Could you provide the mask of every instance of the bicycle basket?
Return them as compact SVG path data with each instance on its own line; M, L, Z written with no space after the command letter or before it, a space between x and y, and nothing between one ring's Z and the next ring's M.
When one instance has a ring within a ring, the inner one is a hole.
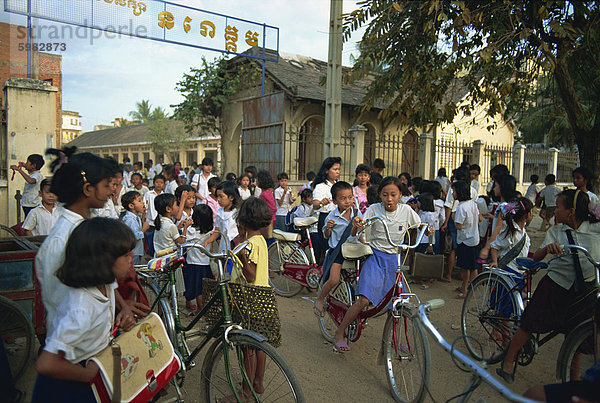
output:
M227 284L229 298L232 314L232 319L234 323L239 323L245 329L259 333L268 339L269 343L277 348L281 343L281 324L278 312L274 289L270 287L266 287L234 283ZM206 278L203 281L203 299L206 301L210 300L216 292L220 292L218 281ZM213 325L221 318L222 303L217 302L207 312L205 316L205 320L209 326Z

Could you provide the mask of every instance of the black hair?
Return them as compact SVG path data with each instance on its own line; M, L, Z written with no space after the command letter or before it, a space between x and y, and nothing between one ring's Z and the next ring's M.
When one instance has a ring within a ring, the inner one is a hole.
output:
M417 196L417 198L421 205L420 209L423 211L427 212L431 212L435 211L434 206L433 199L434 201L433 196L429 193L422 193Z
M254 166L247 166L244 170L245 173L249 173L252 174L252 178L255 179L257 175L258 171L256 167Z
M593 182L594 176L592 172L592 171L587 168L583 167L579 167L575 168L572 173L573 177L576 173L581 175L586 181L586 186L587 190L593 192Z
M433 180L435 181L424 181L421 183L421 187L420 191L423 193L430 193L433 197L434 201L435 200L441 199L442 188L441 184L437 181Z
M343 190L350 190L352 193L352 185L344 181L338 181L331 187L331 191L332 199L336 200L338 193Z
M456 193L456 198L454 198L458 201L466 201L471 199L470 188L470 184L462 180L460 180L452 183L452 187L455 191Z
M400 187L399 187L402 194L402 196L411 196L411 193L409 189L407 184L401 183L400 182Z
M159 175L155 175L153 179L153 183L154 183L158 180L164 180L162 181L166 183L166 178L161 174L157 174Z
M77 147L67 147L61 150L55 149L48 149L45 154L57 156L56 160L51 163L51 169L54 174L51 187L51 192L57 195L58 200L68 206L75 202L82 194L85 183L95 186L103 180L112 178L113 174L117 169L115 160L104 159L90 153L84 153L74 154Z
M412 184L411 175L407 172L402 172L398 177L400 178L404 176L407 180L407 184L406 184L409 188Z
M378 187L378 197L381 192L385 186L392 184L396 186L401 194L402 190L401 186L402 184L399 177L392 176L388 176L383 179L380 183Z
M273 189L274 187L274 183L270 173L268 171L262 170L257 173L256 178L257 182L257 186L263 190L269 189Z
M38 170L39 170L44 166L45 162L42 155L38 154L32 154L27 157L27 161L28 161L35 165L37 171Z
M311 196L313 195L313 191L309 188L304 188L300 194L300 196L301 200L305 200L306 198Z
M238 185L242 186L241 185L241 182L244 177L248 178L248 179L250 182L250 178L248 174L246 173L244 173L238 176L236 182L237 180Z
M547 174L545 178L545 183L552 184L556 182L556 176L553 174Z
M500 190L500 197L505 201L509 201L513 200L516 196L516 179L514 176L506 174L507 175L495 175L494 182L499 184ZM495 193L493 196L495 197Z
M205 165L209 166L213 166L214 165L213 161L210 157L206 157L202 159L201 165L205 166Z
M272 213L269 207L265 201L259 198L254 197L250 197L242 202L236 217L236 222L244 227L254 230L259 230L269 226L272 222Z
M215 194L216 196L217 191L220 190L227 196L232 198L232 203L231 210L235 209L239 207L242 201L238 191L237 186L234 181L225 181L220 183L217 187Z
M176 173L174 165L170 164L163 166L163 170L162 173L165 178L166 178L167 175L171 177L173 181L178 179Z
M341 165L341 161L342 161L340 157L327 157L323 162L316 176L311 185L311 188L314 190L317 185L321 183L325 183L327 180L327 171L332 168L336 163Z
M194 189L189 185L185 184L178 186L175 190L175 196L177 201L180 202L181 202L181 197L183 192L185 191L190 192L194 192Z
M360 173L365 173L370 174L371 170L369 166L365 164L360 164L356 167L355 171L355 175L357 175Z
M446 177L447 175L447 173L445 168L439 168L437 174L438 177Z
M119 220L101 217L97 217L90 219L84 220L73 230L66 244L64 261L57 271L56 276L67 286L77 288L92 287L105 284L112 284L115 280L113 267L117 259L131 251L135 246L137 242L133 233L129 227Z
M208 205L204 204L199 204L193 207L192 213L193 227L197 229L200 233L204 234L210 232L213 227L213 214L212 210Z
M237 177L236 176L233 172L228 172L230 173L227 173L225 178L227 182L228 181L236 181Z
M481 171L481 167L477 164L472 164L471 166L470 164L469 171L474 170L476 170L479 174Z
M52 184L50 179L46 178L42 180L40 184L40 191L44 191L43 190L45 186L50 186L50 188Z
M168 193L161 193L155 197L154 202L155 209L157 213L157 216L154 221L155 227L157 231L161 229L161 215L166 215L166 211L167 207L171 207L175 204L176 200L175 195Z
M132 164L135 166L136 166L136 165L140 167L143 167L143 163L141 161L137 161Z
M277 179L278 181L284 179L289 179L289 177L287 173L283 172L277 175Z
M373 167L379 169L385 169L385 164L382 158L376 158L373 162Z
M131 174L130 179L134 177L132 176L139 176L141 181L142 179L143 181L143 177L139 172L135 172Z
M497 164L497 165L493 167L490 171L490 177L492 177L492 178L496 175L507 175L509 174L509 170L507 166L503 164Z
M535 174L532 174L530 177L530 181L533 182L538 182L539 178L539 176Z
M221 179L217 176L210 178L207 183L207 187L209 190L213 188L217 188L221 182Z
M533 207L533 203L527 198L519 197L513 201L504 205L503 207L504 213L504 220L506 223L506 229L502 232L506 234L505 236L512 236L518 230L517 223L531 211Z
M382 202L381 201L379 195L379 186L377 185L372 185L367 188L367 190L366 195L368 204L371 205Z
M455 181L456 180L465 181L470 181L470 175L468 169L464 167L455 168L452 172Z
M316 173L313 171L309 171L306 175L306 179L309 181L313 181L316 176Z
M582 222L587 221L594 223L600 221L590 211L590 200L588 195L586 192L580 191L574 189L570 189L562 192L557 196L557 201L560 197L566 208L575 208L575 215L578 220ZM577 193L577 198L575 203L575 196Z
M423 179L422 177L416 177L412 179L412 182L413 190L419 192L421 191Z
M133 203L137 197L141 197L140 193L134 190L135 191L129 191L124 194L121 198L121 205L125 210L130 211L129 204Z
M461 168L465 168L469 169L470 164L469 161L465 161L467 160L463 161L460 165Z

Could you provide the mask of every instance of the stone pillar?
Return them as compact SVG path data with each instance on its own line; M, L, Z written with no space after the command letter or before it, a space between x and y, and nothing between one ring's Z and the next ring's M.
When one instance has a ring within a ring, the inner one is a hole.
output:
M513 151L513 162L512 171L517 181L517 185L521 185L525 182L524 173L524 164L525 152L526 146L522 144L515 144Z
M433 135L429 133L422 133L419 137L419 169L418 173L422 176L423 179L428 180L433 179L435 176L432 171L435 169L433 158L432 148L433 140Z
M352 140L352 145L350 159L350 166L353 171L358 164L364 163L364 143L365 135L367 131L366 127L361 125L356 125L349 128L349 133Z
M473 160L470 164L476 164L480 166L482 170L485 169L484 165L484 148L485 144L480 140L477 140L473 141Z
M550 172L556 176L557 174L558 158L559 150L553 147L549 149L550 154L550 164L549 168Z
M1 170L0 183L0 223L9 226L17 224L17 214L14 196L17 190L22 191L25 183L23 177L17 173L13 182L3 175L12 175L9 167L25 161L30 154L39 154L44 155L47 148L54 147L56 143L57 123L56 99L58 88L51 86L48 82L24 78L14 78L6 81L3 86L6 109L6 125L0 141L7 153L0 157ZM41 171L44 176L50 176L49 161L44 157L47 161Z
M342 20L343 4L342 0L330 0L330 16L329 39L326 93L325 114L324 135L323 158L332 157L341 157L340 150L342 127L341 119L342 111L342 77L343 73L342 68L343 32Z

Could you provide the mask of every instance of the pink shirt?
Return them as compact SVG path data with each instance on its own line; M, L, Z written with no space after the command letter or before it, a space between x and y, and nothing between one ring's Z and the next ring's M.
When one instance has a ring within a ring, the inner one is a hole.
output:
M209 206L213 212L213 222L216 222L217 212L221 206L219 204L217 200L213 199L213 197L209 195L202 201L202 204L205 204Z
M356 204L358 207L361 213L365 212L369 205L368 203L366 194L357 186L353 188L353 194L355 198L356 202Z
M269 207L272 213L272 216L273 224L275 224L275 220L277 208L275 201L275 200L272 189L266 189L261 192L259 198L265 201Z

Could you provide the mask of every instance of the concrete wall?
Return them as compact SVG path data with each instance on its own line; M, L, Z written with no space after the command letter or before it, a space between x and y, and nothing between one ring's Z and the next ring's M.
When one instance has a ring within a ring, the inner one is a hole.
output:
M19 78L6 81L3 87L6 112L6 123L3 127L2 140L6 154L1 157L8 172L8 178L0 178L0 224L11 226L17 224L17 214L15 196L17 189L22 193L25 182L21 175L16 173L14 181L10 181L11 172L8 167L25 161L28 155L35 153L44 155L46 149L56 144L56 99L58 88L51 86L48 82L30 79ZM46 176L50 175L47 163L41 171Z

